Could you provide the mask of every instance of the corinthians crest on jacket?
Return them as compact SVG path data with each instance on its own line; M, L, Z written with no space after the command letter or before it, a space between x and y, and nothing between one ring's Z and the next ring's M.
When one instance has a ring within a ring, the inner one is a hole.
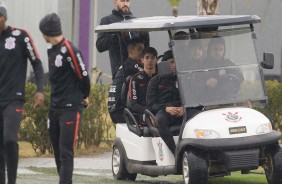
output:
M5 46L6 49L11 50L15 48L16 44L15 43L16 39L13 37L8 37L10 38L6 38L5 41L6 41Z

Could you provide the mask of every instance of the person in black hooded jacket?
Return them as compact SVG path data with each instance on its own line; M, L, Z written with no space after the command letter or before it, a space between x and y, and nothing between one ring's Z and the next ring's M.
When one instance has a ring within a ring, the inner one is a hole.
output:
M144 41L145 47L149 47L149 35L148 33L140 32L123 32L121 35L121 48L119 46L118 33L114 32L110 32L112 33L98 33L98 37L96 43L96 47L99 52L102 52L109 51L110 62L112 74L113 79L117 71L121 65L121 60L120 49L121 49L122 55L122 59L124 60L129 57L128 56L127 49L128 43L132 38L136 37L140 37ZM114 1L115 5L115 8L113 9L111 14L102 18L100 22L100 25L107 25L113 23L120 22L124 20L127 20L135 18L130 10L130 0L116 0Z
M206 67L207 69L212 68L217 68L222 67L225 69L217 70L207 70L207 72L200 74L200 78L196 81L199 83L196 89L199 95L204 98L203 100L207 102L212 101L216 99L222 99L227 97L233 94L237 94L241 84L245 80L242 71L238 68L236 66L230 59L225 58L226 51L226 47L225 38L217 36L212 38L211 38L208 44L207 53L207 58L205 58L202 65ZM235 66L232 68L226 68L226 67ZM197 75L196 78L197 79Z
M147 105L150 111L154 113L158 129L160 136L174 155L176 147L173 137L173 135L169 128L173 124L182 124L184 110L181 104L180 94L179 93L177 77L176 72L176 67L172 52L170 51L165 52L163 57L162 62L167 61L170 67L173 72L162 76L160 73L150 80L147 91Z
M127 48L129 56L128 57L124 62L124 65L120 67L117 71L115 76L114 76L112 84L109 91L108 104L108 111L113 122L116 123L125 123L124 115L124 111L125 105L122 101L121 99L121 95L122 87L127 77L131 76L141 71L143 71L143 65L141 62L141 55L144 48L144 44L142 39L135 38L130 41Z

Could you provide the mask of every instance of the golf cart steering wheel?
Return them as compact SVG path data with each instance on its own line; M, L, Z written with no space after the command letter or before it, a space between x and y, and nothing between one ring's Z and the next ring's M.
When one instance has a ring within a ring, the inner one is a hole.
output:
M232 74L225 74L220 76L219 75L218 81L220 93L222 93L223 94L225 98L234 98L237 94L237 93L240 88L241 82L239 78L236 75Z

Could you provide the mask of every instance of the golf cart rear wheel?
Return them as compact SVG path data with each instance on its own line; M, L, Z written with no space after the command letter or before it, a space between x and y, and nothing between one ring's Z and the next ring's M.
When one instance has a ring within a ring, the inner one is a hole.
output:
M197 153L184 151L185 152L182 159L182 166L183 174L184 184L207 184L208 182L208 167L207 162L203 156L201 155L197 155Z
M282 150L281 146L277 145L269 149L266 155L266 161L264 165L265 174L268 182L268 184L281 184L282 182L282 174L281 176L282 170Z
M113 148L112 159L112 169L113 177L117 180L128 180L135 181L137 174L135 173L129 173L126 168L125 161L125 156L121 150L118 146L116 146Z

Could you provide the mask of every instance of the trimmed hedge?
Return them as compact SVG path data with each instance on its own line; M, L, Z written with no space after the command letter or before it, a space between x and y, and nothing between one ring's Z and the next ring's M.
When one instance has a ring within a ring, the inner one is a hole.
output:
M91 92L89 97L90 103L87 109L84 110L82 120L80 124L80 130L78 139L77 144L77 149L80 149L83 145L86 149L93 145L97 146L104 140L111 140L115 136L110 134L110 129L115 125L112 124L107 112L107 98L109 86L107 85L101 85L93 84L91 88ZM46 86L44 89L45 99L43 107L35 108L33 107L34 95L36 91L36 86L32 83L26 83L26 102L24 106L23 120L20 129L20 140L25 141L31 143L33 148L36 153L44 154L48 152L52 154L52 148L49 136L47 127L48 115L50 100L50 86Z

